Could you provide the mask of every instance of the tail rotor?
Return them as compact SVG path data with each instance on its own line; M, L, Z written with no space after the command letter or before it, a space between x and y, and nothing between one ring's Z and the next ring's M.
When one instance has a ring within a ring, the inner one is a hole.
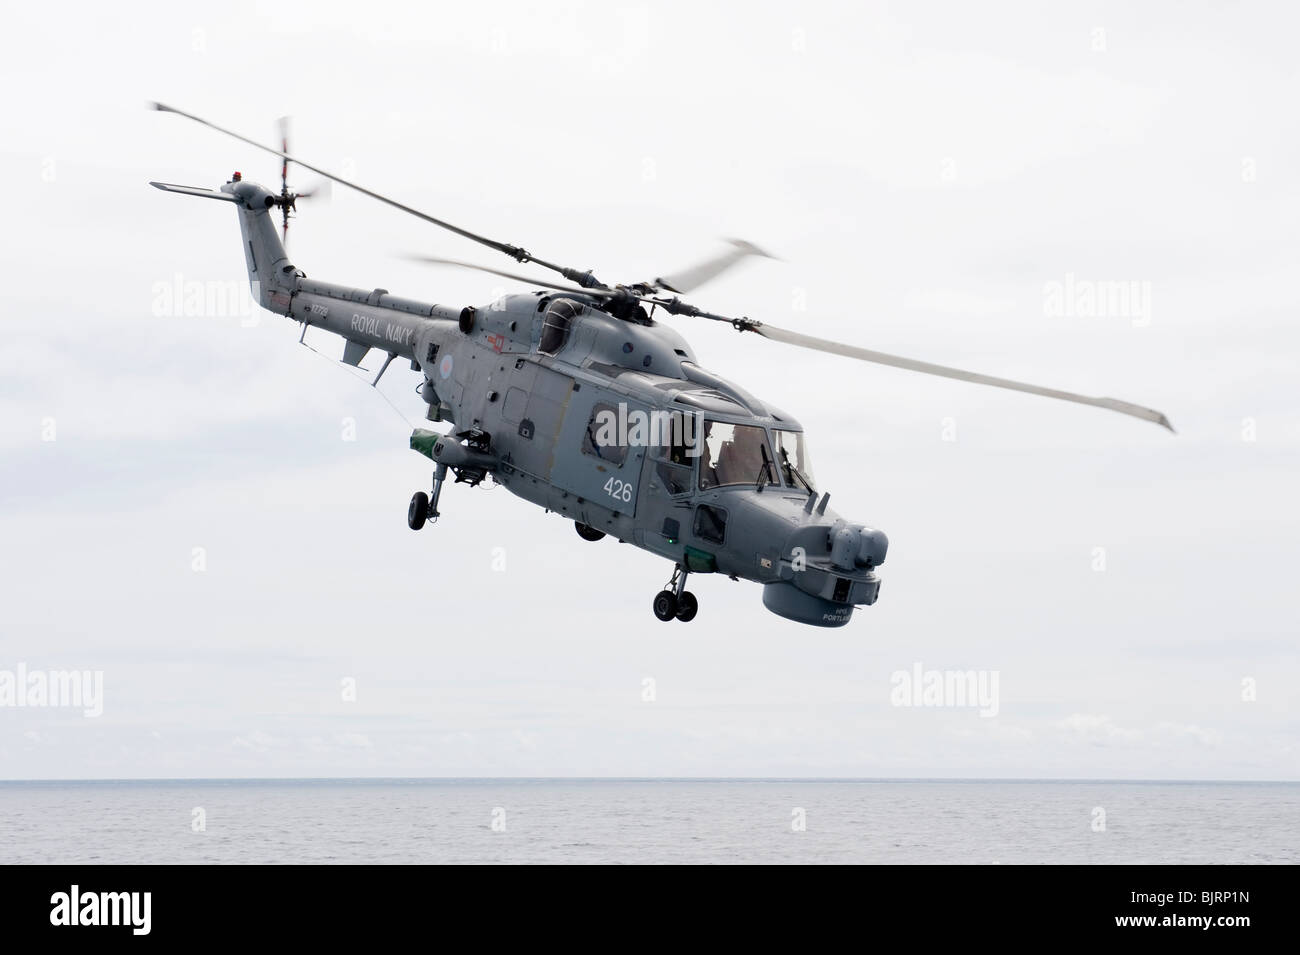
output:
M280 209L282 217L282 240L287 246L287 235L290 218L296 215L296 200L304 198L318 198L327 199L331 196L330 180L321 180L310 188L300 192L292 191L288 184L288 174L290 162L289 143L289 116L279 117L277 124L280 136L281 150L281 191L274 204Z

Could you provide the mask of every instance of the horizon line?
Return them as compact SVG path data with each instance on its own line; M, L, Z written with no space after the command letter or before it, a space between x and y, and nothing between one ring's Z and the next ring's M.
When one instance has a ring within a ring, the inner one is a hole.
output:
M245 782L280 783L311 782L515 782L523 781L558 782L777 782L800 783L814 782L875 783L1069 783L1300 784L1300 778L1284 779L1259 779L1169 777L1020 777L998 776L985 777L899 776L620 776L567 775L547 776L521 775L497 776L449 775L433 776L212 776L190 777L151 776L131 777L78 777L0 778L0 785L19 783L213 783Z

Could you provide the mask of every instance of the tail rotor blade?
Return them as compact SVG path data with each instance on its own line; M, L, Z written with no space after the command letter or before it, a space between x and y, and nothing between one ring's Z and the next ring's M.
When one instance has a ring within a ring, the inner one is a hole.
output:
M321 179L313 183L310 187L303 191L296 193L297 198L312 198L324 201L329 201L332 197L332 183L327 179Z
M289 116L279 117L278 126L280 135L282 164L281 168L282 186L282 193L288 193L287 176L289 161L288 155L289 149L288 135L289 123Z
M289 164L288 152L289 148L289 116L281 116L277 122L281 144L281 174L282 186L280 196L280 206L282 217L282 243L287 246L287 236L290 212L293 207L293 201L296 197L291 194L288 187L287 177Z

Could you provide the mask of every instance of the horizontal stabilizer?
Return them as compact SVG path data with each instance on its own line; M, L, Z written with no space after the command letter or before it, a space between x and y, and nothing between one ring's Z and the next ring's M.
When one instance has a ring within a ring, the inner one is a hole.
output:
M350 339L346 341L342 362L355 367L359 367L361 362L366 356L370 350L370 346Z
M233 202L240 202L237 198L230 194L202 187L196 187L150 181L150 185L161 190L176 193Z

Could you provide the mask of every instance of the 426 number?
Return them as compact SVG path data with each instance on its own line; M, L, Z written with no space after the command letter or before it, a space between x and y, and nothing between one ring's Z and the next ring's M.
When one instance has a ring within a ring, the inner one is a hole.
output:
M632 484L612 477L604 484L604 489L607 494L616 501L629 502L632 500L634 489Z

